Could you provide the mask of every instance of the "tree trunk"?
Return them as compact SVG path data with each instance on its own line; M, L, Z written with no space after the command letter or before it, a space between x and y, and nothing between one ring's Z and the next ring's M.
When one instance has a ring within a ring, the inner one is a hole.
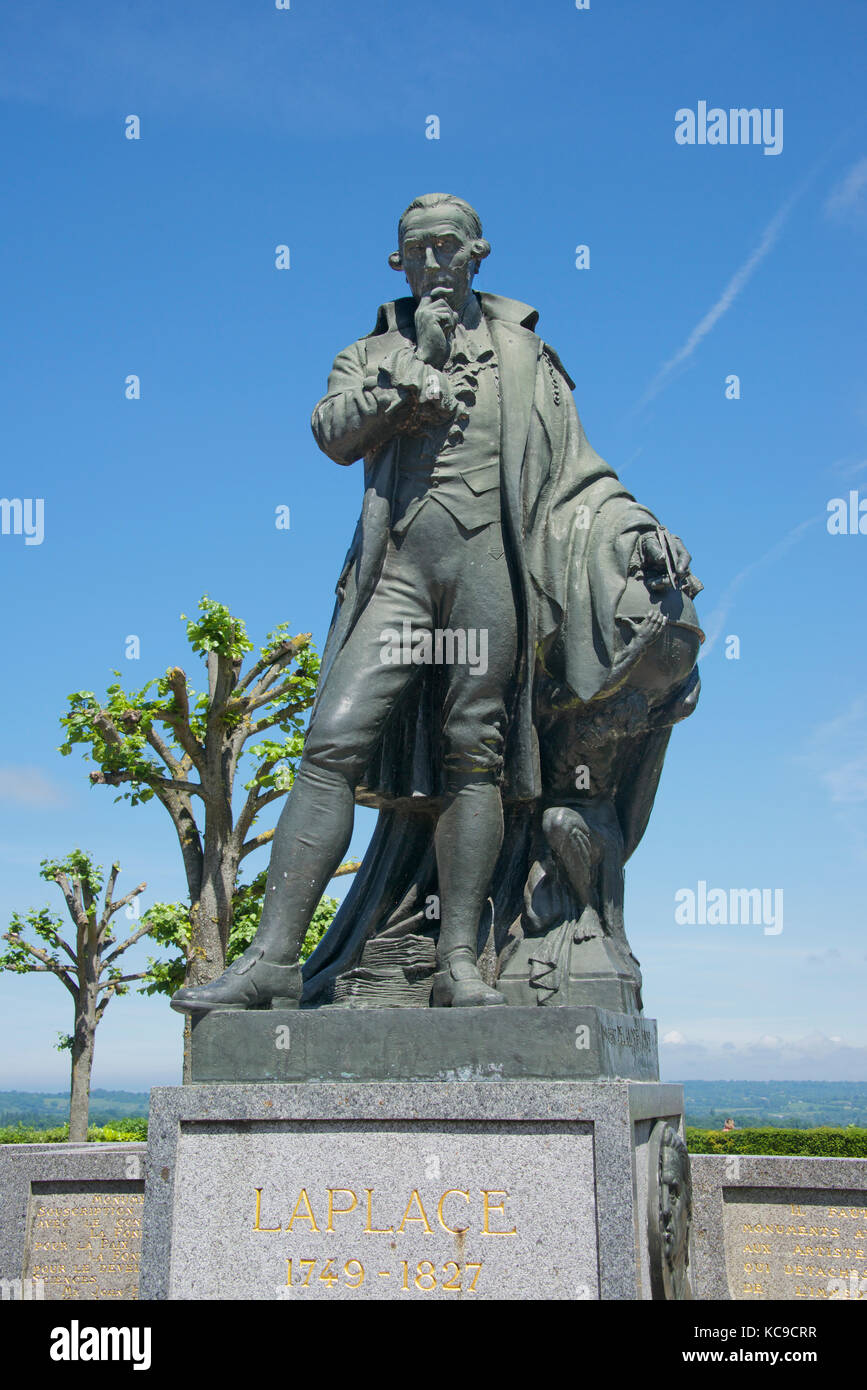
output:
M183 1084L189 1084L192 1080L191 1057L191 1046L192 1020L190 1014L184 1014L183 1041L183 1057L182 1080Z
M233 915L233 901L238 872L238 859L232 847L224 841L208 846L207 837L202 874L201 891L198 901L192 904L190 915L190 946L185 985L194 986L208 983L219 976L226 967L226 956ZM186 1015L184 1029L183 1066L183 1083L191 1082L191 1019Z
M222 973L226 965L226 954L233 913L233 900L238 870L237 860L229 845L223 844L206 849L199 900L192 905L190 917L191 932L190 936L191 948L185 984L193 986L208 983Z
M75 1028L72 1049L69 1129L69 1142L87 1142L89 1110L89 1099L95 1039L95 1000L89 1000L84 1008L76 1011Z

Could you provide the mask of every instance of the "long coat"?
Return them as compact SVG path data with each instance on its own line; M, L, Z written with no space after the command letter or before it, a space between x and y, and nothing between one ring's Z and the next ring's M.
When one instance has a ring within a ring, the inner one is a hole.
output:
M519 649L504 758L503 794L508 824L499 877L510 879L493 898L517 900L531 804L542 794L538 741L534 724L534 689L538 673L549 663L581 703L594 700L606 682L617 647L615 616L638 535L659 525L654 515L638 504L585 439L571 393L574 386L554 350L534 332L538 312L520 302L484 293L478 296L497 356L501 398L501 486L503 531L512 567L519 631ZM436 667L427 667L390 718L356 799L380 809L379 825L352 887L325 938L304 967L306 1004L328 1002L336 975L357 962L366 939L417 908L433 881L432 813L444 788L437 739ZM337 355L325 395L313 414L313 429L320 447L338 463L347 464L364 455L365 489L362 512L338 582L337 602L323 657L320 690L325 686L335 657L376 588L387 546L399 440L378 439L371 389L394 352L414 345L414 300L407 298L382 305L373 332ZM647 815L658 778L666 737L660 749L648 747Z
M484 293L478 296L497 354L501 397L501 486L503 530L513 569L519 631L519 653L505 758L505 794L508 800L532 800L540 794L538 746L533 725L533 680L538 658L557 643L565 679L582 701L594 698L606 680L615 645L614 617L638 534L657 526L656 518L633 500L585 438L571 394L573 383L554 352L533 330L539 314L524 303ZM365 405L365 392L395 350L412 345L414 300L407 298L381 306L373 332L338 355L329 378L327 394L314 411L313 424L319 446L339 463L350 463L372 432L369 421L365 437L357 426ZM365 488L362 512L337 585L338 598L323 657L320 692L328 680L331 664L374 591L384 562L400 437L393 437L364 454ZM430 672L389 723L358 797L377 806L410 796L437 796L442 792L441 769L434 756L436 741L431 725Z

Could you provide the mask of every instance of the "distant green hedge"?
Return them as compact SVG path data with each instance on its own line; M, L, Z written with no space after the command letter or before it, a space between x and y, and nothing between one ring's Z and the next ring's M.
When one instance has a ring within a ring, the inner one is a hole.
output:
M686 1126L686 1136L689 1152L696 1154L725 1154L788 1155L867 1158L867 1128L850 1127L844 1128L823 1127L811 1129L756 1128L727 1131L702 1129ZM147 1138L148 1122L145 1118L132 1117L118 1120L103 1126L89 1126L88 1140L92 1142L144 1142ZM21 1143L60 1143L68 1141L68 1125L46 1129L38 1128L20 1123L14 1126L0 1126L0 1144Z
M836 1157L867 1157L867 1128L848 1127L844 1128L823 1127L808 1129L761 1128L725 1131L700 1129L687 1126L686 1131L687 1148L693 1154L723 1154L790 1155Z
M120 1119L103 1126L89 1126L87 1139L91 1142L117 1142L146 1141L148 1125L147 1119L135 1117ZM0 1126L0 1144L23 1143L59 1143L68 1142L69 1134L69 1124L46 1129L20 1123L13 1126Z

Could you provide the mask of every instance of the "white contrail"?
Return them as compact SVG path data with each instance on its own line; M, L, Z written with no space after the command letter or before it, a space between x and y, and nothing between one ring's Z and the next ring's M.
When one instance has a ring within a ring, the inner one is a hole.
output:
M745 262L733 275L717 301L692 331L684 344L673 357L663 364L634 409L639 410L649 403L664 387L673 373L690 358L698 346L732 304L743 289L757 267L774 246L794 205L803 193L805 184L791 195L767 225L758 244Z
M867 193L867 157L862 157L850 168L843 180L838 183L825 203L824 213L832 219L842 219L848 214L856 212L863 204Z
M810 517L799 523L766 552L739 571L729 583L716 607L702 623L708 637L702 648L699 659L705 659L714 647L719 637L728 614L733 605L737 591L748 577L757 569L778 558L799 541L808 528L826 517L826 511Z

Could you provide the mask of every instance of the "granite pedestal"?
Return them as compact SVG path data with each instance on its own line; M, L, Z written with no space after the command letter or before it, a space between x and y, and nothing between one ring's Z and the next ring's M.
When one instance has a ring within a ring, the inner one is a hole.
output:
M193 1030L193 1085L152 1091L140 1296L153 1299L357 1300L632 1299L651 1297L648 1245L648 1154L651 1131L659 1120L681 1125L682 1090L656 1081L655 1023L590 1009L483 1009L213 1013Z

